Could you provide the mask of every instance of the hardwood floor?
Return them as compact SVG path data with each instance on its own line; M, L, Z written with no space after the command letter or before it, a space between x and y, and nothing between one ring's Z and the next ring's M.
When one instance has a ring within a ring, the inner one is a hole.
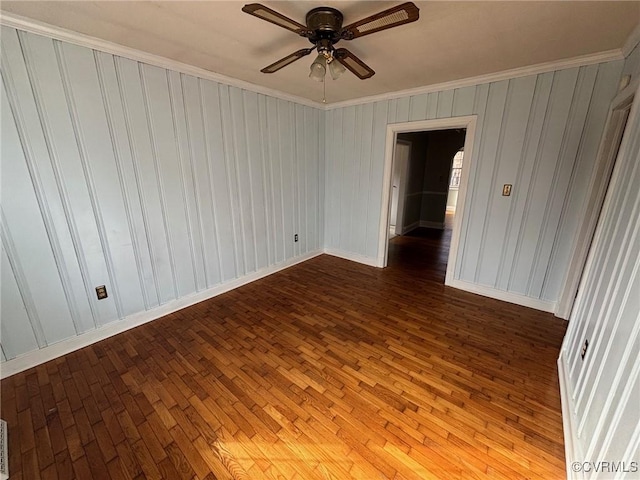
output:
M324 255L228 293L101 342L2 381L2 417L8 421L11 480L40 478L292 479L564 478L564 455L556 361L566 324L552 315L443 287L447 232L421 231L391 241L389 267L381 270Z

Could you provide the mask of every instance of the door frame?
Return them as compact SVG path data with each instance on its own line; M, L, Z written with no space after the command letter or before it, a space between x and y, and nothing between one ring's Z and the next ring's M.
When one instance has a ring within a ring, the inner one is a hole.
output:
M455 117L390 124L388 124L386 132L385 157L382 188L382 200L379 231L377 266L382 267L387 267L388 253L389 221L391 198L393 157L398 133L404 133L465 128L466 132L464 147L465 159L463 163L458 200L458 208L459 214L455 215L445 280L445 285L450 285L454 278L458 255L458 251L463 221L467 214L465 210L465 203L471 167L474 162L474 141L476 130L477 115Z
M600 215L602 210L616 160L622 148L620 141L623 137L628 118L624 118L629 116L635 100L638 81L635 81L618 93L611 104L600 143L593 172L591 177L578 227L576 239L572 247L569 264L561 292L555 310L554 315L565 320L569 319L577 294L581 278L586 266L588 255Z

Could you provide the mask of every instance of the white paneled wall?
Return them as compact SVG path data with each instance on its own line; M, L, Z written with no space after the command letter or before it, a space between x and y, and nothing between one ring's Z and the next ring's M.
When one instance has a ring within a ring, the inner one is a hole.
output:
M559 366L568 461L583 462L625 462L617 473L611 470L574 473L569 470L569 476L577 478L637 478L640 465L640 189L640 88L636 92L635 104L632 109L589 255L558 362ZM624 73L640 78L640 47L626 61ZM586 339L589 343L584 360L580 354Z
M2 27L2 208L2 360L13 358L130 317L249 276L323 249L323 148L324 126L323 111L43 37ZM110 297L98 302L94 288L105 284Z
M381 211L385 135L387 124L468 115L478 116L470 179L454 279L528 297L551 307L557 299L566 273L570 249L575 239L578 217L586 192L610 102L616 92L624 62L617 61L468 87L332 109L326 114L326 152L325 243L328 250L374 263L379 253L377 244ZM502 184L513 184L512 197L501 197Z

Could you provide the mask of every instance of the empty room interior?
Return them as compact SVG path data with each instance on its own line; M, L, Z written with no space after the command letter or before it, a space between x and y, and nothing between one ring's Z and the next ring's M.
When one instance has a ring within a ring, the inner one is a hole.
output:
M0 271L0 479L482 479L638 479L640 471L640 1L415 1L313 1L249 3L234 1L1 1Z

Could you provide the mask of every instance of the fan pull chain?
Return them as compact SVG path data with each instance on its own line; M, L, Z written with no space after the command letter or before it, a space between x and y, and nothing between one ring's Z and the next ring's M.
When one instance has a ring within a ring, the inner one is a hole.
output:
M322 102L326 104L326 76L323 80L323 98Z

